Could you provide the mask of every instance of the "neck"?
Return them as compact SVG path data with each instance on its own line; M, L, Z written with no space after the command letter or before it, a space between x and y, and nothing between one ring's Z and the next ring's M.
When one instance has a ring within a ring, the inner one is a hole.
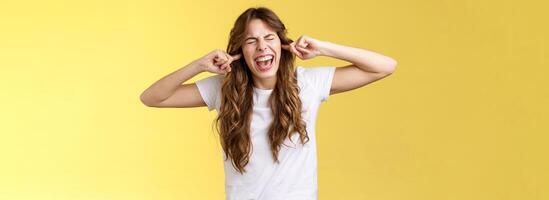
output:
M254 85L256 88L263 89L267 90L274 89L276 82L276 76L271 76L273 77L263 78L258 78L254 77Z

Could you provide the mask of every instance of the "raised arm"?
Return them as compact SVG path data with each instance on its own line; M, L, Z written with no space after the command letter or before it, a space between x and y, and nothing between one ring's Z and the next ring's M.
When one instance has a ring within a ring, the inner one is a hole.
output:
M222 74L228 73L230 70L230 63L235 60L239 59L242 56L238 55L232 56L220 50L214 50L200 59L196 60L185 66L165 76L151 85L140 95L140 99L143 104L150 107L175 107L179 108L207 106L201 96L195 83L182 84L202 72L208 71L213 73Z
M395 71L397 65L397 61L387 56L368 50L325 42L321 49L322 55L344 60L349 62L352 64L336 68L331 87L330 94L335 94L359 88L383 78L391 74Z
M352 64L341 67L337 67L331 85L330 94L334 94L356 89L383 78L391 74L395 71L397 65L397 61L390 57L371 51L364 49L341 45L325 41L321 41L307 36L301 36L299 39L289 45L284 46L284 48L288 49L302 59L309 59L318 56L326 56L350 62Z

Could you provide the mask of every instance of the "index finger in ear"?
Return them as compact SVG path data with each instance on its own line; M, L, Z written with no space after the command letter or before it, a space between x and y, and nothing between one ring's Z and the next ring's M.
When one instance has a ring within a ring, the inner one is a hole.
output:
M283 45L282 43L281 48L287 50L291 50L291 49L290 45L284 44Z
M233 61L236 60L240 59L242 56L242 54L237 54L235 55L231 55L231 56L233 59Z
M225 54L226 62L232 62L232 58L229 54Z
M296 47L296 46L291 45L291 50L295 55L296 53L296 56L300 57L298 58L303 58L303 57L302 53L297 50Z

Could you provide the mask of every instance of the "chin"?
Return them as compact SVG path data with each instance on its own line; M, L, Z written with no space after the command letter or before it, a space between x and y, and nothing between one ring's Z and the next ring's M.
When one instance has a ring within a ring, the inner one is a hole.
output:
M278 68L271 68L271 69L265 72L262 72L257 70L255 71L255 75L260 78L268 78L275 77L276 75L276 73Z

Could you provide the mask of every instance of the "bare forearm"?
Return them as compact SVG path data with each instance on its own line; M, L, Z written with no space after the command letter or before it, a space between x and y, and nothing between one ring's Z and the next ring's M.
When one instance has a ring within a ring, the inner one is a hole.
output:
M387 56L369 50L346 46L324 41L320 47L320 51L322 55L338 59L347 61L352 63L362 70L370 72L383 73L391 73L396 69L397 61Z
M193 62L165 76L159 80L154 83L144 91L141 95L141 100L144 102L159 102L164 100L171 96L179 86L190 79L203 71L198 65Z

